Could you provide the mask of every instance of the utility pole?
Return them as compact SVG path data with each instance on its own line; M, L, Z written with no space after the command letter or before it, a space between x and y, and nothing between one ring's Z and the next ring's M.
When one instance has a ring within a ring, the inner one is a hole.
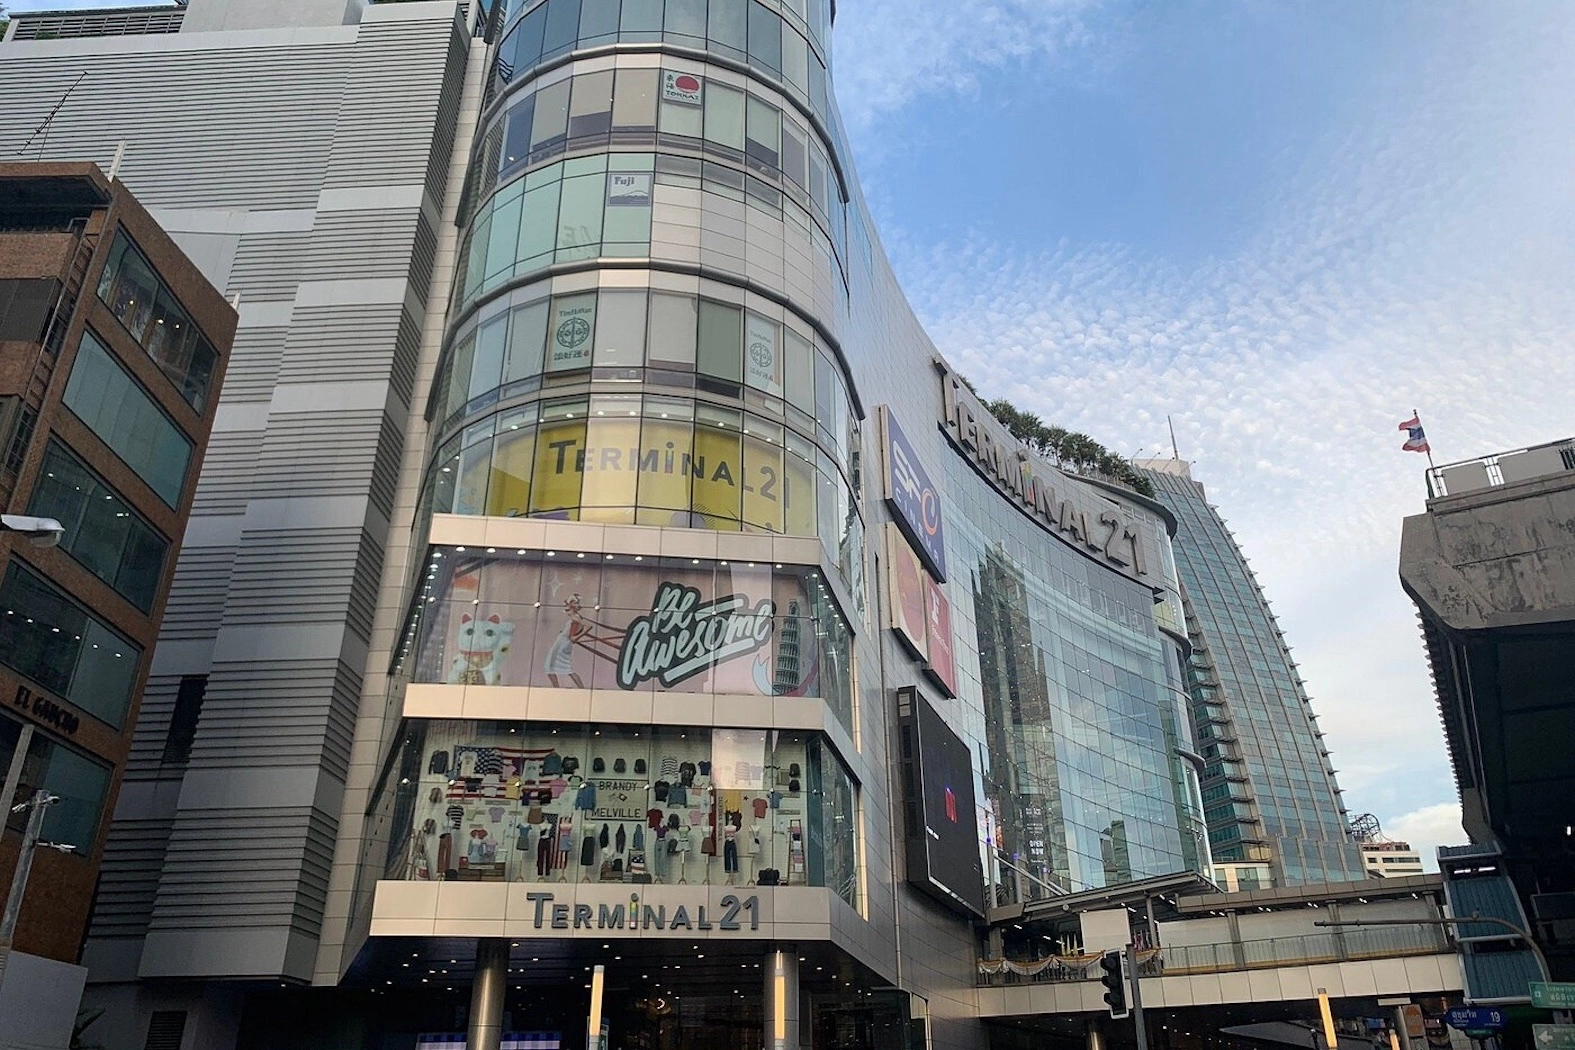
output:
M0 917L0 984L3 981L34 855L47 809L60 801L59 797L39 788L30 800L13 807L11 813L31 809L28 822L24 833L12 882L3 913ZM70 851L73 847L47 843L47 847Z
M1140 967L1136 948L1129 944L1126 951L1131 982L1132 998L1132 1011L1134 1022L1137 1050L1148 1050L1148 1034L1144 1017L1140 985Z

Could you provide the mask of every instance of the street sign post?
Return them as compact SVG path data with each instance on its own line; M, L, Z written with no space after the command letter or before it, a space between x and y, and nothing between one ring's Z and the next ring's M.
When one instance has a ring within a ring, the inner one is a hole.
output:
M1460 1006L1449 1009L1445 1016L1445 1023L1450 1027L1463 1031L1485 1031L1490 1032L1504 1029L1505 1017L1502 1010L1488 1007L1474 1007Z
M1532 1005L1537 1008L1561 1010L1575 1009L1575 983L1532 982L1529 986Z
M1533 1041L1537 1050L1575 1050L1575 1025L1555 1024L1533 1024Z

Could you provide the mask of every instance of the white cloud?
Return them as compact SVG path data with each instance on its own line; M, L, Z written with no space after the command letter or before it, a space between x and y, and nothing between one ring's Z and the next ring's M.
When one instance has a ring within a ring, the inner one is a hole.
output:
M1463 845L1467 840L1461 825L1461 808L1458 801L1431 805L1382 821L1384 834L1389 838L1406 842L1423 855L1425 868L1430 871L1437 871L1436 848L1441 845Z
M882 231L905 289L939 348L989 396L1005 396L1052 421L1087 431L1123 453L1170 448L1164 417L1174 415L1182 450L1234 529L1278 610L1321 712L1353 811L1404 812L1454 793L1413 612L1396 579L1400 518L1422 510L1424 458L1401 452L1397 423L1419 407L1441 463L1575 433L1568 392L1575 385L1575 295L1566 278L1575 262L1575 204L1565 176L1575 165L1575 134L1566 117L1575 71L1562 57L1575 42L1575 11L1537 6L1533 17L1502 21L1478 7L1460 24L1420 41L1346 124L1282 162L1284 176L1266 220L1233 254L1184 265L1120 244L1061 243L1030 252L977 233L946 243L925 242L908 226ZM1016 57L997 48L974 63L964 49L946 53L977 71ZM869 113L891 103L877 91L850 108ZM909 15L922 28L951 24L927 9ZM877 179L897 179L896 154L876 164ZM924 91L934 75L893 91Z

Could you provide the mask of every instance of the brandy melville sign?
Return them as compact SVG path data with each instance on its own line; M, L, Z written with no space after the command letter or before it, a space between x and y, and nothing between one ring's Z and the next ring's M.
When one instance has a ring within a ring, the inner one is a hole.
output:
M746 597L736 594L706 602L697 588L669 582L661 584L649 613L631 622L618 654L618 686L631 690L643 681L655 680L668 689L725 661L759 650L771 637L776 609L774 600L763 599L750 608Z
M722 897L715 912L706 905L673 904L642 899L639 894L631 894L628 903L607 904L557 903L553 892L526 892L534 929L542 931L660 931L686 933L701 931L758 931L760 926L760 904L758 894L742 898L732 894Z
M937 359L936 366L942 375L944 406L943 429L957 448L998 491L1022 505L1040 524L1066 542L1134 579L1143 580L1149 572L1141 528L1128 509L1095 494L1092 486L1080 483L1038 460L1000 424L945 364Z

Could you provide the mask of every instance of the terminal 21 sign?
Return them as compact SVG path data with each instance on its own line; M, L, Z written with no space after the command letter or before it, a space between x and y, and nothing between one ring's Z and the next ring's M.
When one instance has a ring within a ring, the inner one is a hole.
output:
M922 466L914 449L895 421L888 406L881 405L879 414L885 463L884 496L896 517L896 522L936 580L944 583L946 574L943 516L939 492Z
M944 406L943 429L954 444L997 490L1021 504L1039 523L1070 544L1138 580L1148 574L1141 531L1123 507L1088 491L1092 487L1079 483L1037 459L999 423L944 362L937 358L935 364L942 377Z

